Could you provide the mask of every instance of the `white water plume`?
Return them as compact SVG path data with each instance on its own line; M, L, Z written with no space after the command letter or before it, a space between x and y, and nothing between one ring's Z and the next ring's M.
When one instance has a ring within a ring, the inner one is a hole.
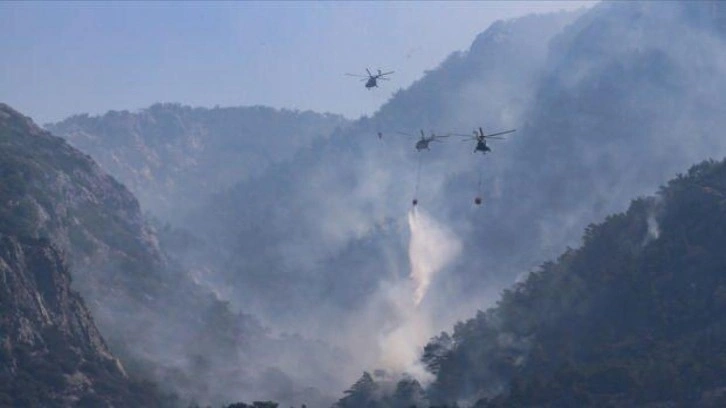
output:
M421 305L435 276L461 252L461 244L452 233L421 210L413 209L408 214L410 233L409 254L410 268L409 280L401 281L388 287L384 295L394 312L394 321L380 337L380 365L393 373L411 375L423 383L427 382L431 376L419 362L421 349L436 330L432 325L430 313Z
M654 214L649 213L647 219L647 224L648 238L651 240L658 239L660 233L660 229L657 221Z
M423 212L413 208L408 215L408 219L411 235L409 247L409 257L411 268L410 277L415 286L413 299L416 306L420 304L425 296L435 274L456 257L461 249L461 244L450 231Z

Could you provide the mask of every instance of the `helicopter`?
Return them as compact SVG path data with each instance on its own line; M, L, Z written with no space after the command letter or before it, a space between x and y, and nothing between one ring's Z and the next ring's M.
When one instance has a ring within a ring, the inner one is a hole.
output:
M491 150L487 144L486 139L504 139L498 136L515 132L517 130L515 129L495 133L491 134L484 134L483 130L480 126L477 133L474 129L473 136L467 135L457 134L457 136L462 136L476 141L476 146L473 152L481 151L484 155L487 152L491 152Z
M437 141L442 138L448 137L451 135L437 135L432 132L430 137L426 137L424 131L420 129L420 138L415 145L415 149L419 152L423 150L430 150L429 145L432 141ZM416 173L416 180L414 190L414 197L411 204L415 207L418 203L418 198L417 198L420 181L421 173L422 159L422 155L418 155L418 161ZM396 132L396 133L407 136L411 137L415 137L417 136L402 132Z
M457 136L461 136L476 141L474 152L481 151L483 155L487 152L491 152L491 148L487 144L487 139L504 139L499 136L511 133L517 131L515 129L489 134L488 135L484 133L482 128L480 126L478 129L473 131L473 136L457 134ZM474 204L478 206L482 204L482 172L481 167L479 171L478 193L474 200Z
M370 70L366 67L367 76L363 75L354 74L346 73L346 75L364 78L360 81L366 81L365 88L370 89L374 87L378 87L377 82L379 80L390 80L384 76L392 74L396 71L385 72L385 73L378 69L376 75L372 74Z
M432 132L430 137L426 137L424 131L420 130L421 138L416 142L415 147L417 151L426 150L430 150L429 147L430 142L436 141L441 138L445 138L451 135L436 135ZM415 136L407 133L401 132L396 132L406 136L416 137Z

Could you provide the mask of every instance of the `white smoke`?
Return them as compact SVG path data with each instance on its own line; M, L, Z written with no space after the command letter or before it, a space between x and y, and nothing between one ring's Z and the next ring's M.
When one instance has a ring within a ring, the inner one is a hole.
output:
M388 301L394 310L396 318L391 325L387 327L379 338L380 354L379 365L392 373L407 373L423 383L429 382L431 376L423 367L419 360L422 348L435 332L430 313L422 303L435 276L461 252L461 243L449 230L422 211L414 208L408 214L410 232L409 255L410 267L409 280L397 282L386 291Z

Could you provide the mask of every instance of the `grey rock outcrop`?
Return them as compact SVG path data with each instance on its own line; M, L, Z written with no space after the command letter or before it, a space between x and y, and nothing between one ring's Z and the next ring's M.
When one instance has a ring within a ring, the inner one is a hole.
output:
M44 239L20 238L0 233L0 333L0 406L105 406L132 406L139 403L154 403L139 389L132 389L135 385L127 376L122 365L110 352L81 297L70 288L71 277L60 252Z

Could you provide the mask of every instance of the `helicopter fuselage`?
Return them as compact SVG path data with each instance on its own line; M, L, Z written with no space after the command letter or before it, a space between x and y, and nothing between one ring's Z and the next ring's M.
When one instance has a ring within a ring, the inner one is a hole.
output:
M422 150L428 150L429 148L429 142L432 140L428 139L422 139L416 142L415 148L419 151Z
M377 87L377 83L376 78L372 77L370 77L366 83L365 86L367 88Z
M476 153L476 151L480 151L483 153L490 152L491 150L487 145L485 141L481 140L480 139L477 143L475 150Z

